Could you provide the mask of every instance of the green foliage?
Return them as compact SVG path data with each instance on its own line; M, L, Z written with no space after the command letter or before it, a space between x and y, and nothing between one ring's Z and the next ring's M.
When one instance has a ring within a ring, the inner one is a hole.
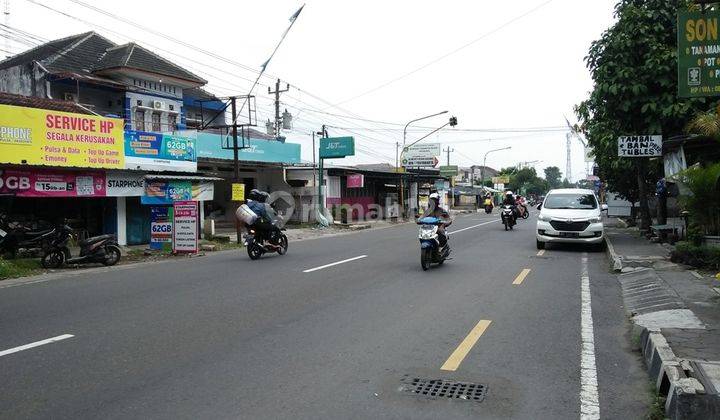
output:
M662 134L665 138L682 133L692 117L704 107L705 98L677 99L677 29L676 16L679 9L688 7L688 0L669 2L665 0L620 0L615 7L616 23L602 34L600 38L592 43L585 61L594 82L594 87L588 99L577 106L575 111L581 122L581 127L594 153L596 162L600 169L600 175L607 183L610 190L615 191L624 198L634 202L639 200L639 186L635 176L627 176L635 173L634 160L630 158L617 158L617 138L622 135L641 134ZM660 161L656 160L641 171L645 183L652 185L660 176Z
M690 214L690 219L693 225L698 226L704 234L711 235L716 235L720 234L720 191L718 188L718 183L720 179L720 162L706 167L692 167L682 172L680 175L681 182L688 187L691 193L685 196L681 196L681 203Z
M547 181L549 188L553 189L561 187L562 178L562 174L559 168L555 166L549 166L544 169L545 179Z
M0 280L4 279L27 276L38 273L42 270L37 259L14 259L10 260L0 259Z
M701 268L720 269L720 247L706 246L701 246L688 242L678 242L675 247L671 255L671 261L681 263Z
M720 118L716 112L704 112L696 115L690 122L687 127L687 132L694 134L698 134L706 137L710 137L720 141Z

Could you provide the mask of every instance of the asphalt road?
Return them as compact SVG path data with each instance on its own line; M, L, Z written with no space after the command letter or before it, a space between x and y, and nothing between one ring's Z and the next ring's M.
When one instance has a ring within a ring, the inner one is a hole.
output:
M616 279L609 273L605 254L578 247L552 247L539 256L534 243L534 218L520 222L515 231L505 232L496 214L459 216L452 228L453 259L424 273L420 267L415 225L404 225L290 244L289 254L250 261L244 252L219 253L185 260L86 272L48 281L0 288L0 418L123 418L212 419L469 418L578 419L583 411L593 418L598 400L600 418L642 418L647 412L650 386L638 353L630 351L630 338ZM400 391L403 379L447 379L483 385L486 392L483 401L436 399ZM59 340L29 348L21 347L55 337ZM582 294L584 281L590 293Z

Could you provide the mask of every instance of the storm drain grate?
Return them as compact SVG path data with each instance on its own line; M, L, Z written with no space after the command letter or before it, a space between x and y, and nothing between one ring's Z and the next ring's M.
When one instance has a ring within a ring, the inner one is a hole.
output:
M487 386L482 384L452 381L440 379L425 379L413 377L405 377L401 382L400 391L406 393L428 398L440 398L464 400L478 402L482 402L487 392Z

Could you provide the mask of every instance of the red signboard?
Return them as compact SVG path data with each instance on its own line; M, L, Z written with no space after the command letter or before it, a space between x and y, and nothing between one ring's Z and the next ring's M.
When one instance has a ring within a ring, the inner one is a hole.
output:
M13 195L21 197L104 197L106 193L105 172L90 171L76 172L34 170L19 170L9 169L0 171L0 194Z
M347 176L347 188L363 188L364 186L364 175L360 174L352 174Z

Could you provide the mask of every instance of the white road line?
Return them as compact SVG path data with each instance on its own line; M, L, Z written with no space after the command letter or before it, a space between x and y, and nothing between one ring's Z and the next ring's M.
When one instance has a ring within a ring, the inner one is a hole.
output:
M56 342L74 337L74 335L66 334L58 336L35 342L9 349L0 351L0 357L32 348Z
M307 273L312 272L324 269L330 267L349 262L367 257L367 255L361 255L356 257L355 257L328 264L313 268L305 270L302 272Z
M472 226L457 230L449 232L448 235L450 235L464 231L488 224L497 222L496 220L492 220L484 223L477 224Z
M580 416L581 420L589 420L600 419L599 395L594 340L594 334L591 302L590 281L588 272L587 253L583 253L582 258L581 293L581 364Z

